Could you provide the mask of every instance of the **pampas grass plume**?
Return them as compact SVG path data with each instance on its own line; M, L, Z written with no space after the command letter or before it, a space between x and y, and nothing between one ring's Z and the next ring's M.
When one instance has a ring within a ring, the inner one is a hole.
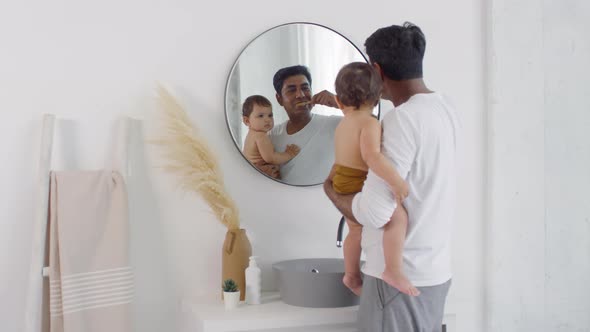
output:
M158 86L157 91L158 110L161 114L163 127L162 134L157 138L149 142L160 147L165 161L162 169L176 177L181 188L185 191L193 192L201 196L210 207L218 220L230 230L239 229L239 222L237 206L227 192L224 186L223 177L216 158L203 137L199 135L184 109L170 93L163 86Z

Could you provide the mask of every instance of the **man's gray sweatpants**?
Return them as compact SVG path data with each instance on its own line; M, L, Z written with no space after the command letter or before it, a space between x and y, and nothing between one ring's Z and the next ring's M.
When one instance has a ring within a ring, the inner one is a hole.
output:
M451 284L451 280L441 285L426 287L418 287L421 293L418 297L413 297L403 294L380 279L365 275L364 277L358 317L359 332L441 332L445 301Z

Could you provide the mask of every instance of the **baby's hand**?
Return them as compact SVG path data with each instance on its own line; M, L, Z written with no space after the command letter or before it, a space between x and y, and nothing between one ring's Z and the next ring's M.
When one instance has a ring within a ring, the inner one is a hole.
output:
M394 193L396 197L399 201L402 201L408 196L409 192L409 187L407 183L402 179L401 179L395 183L392 187Z
M288 145L287 146L285 152L293 157L294 157L300 152L300 148L296 145L294 144L290 144Z

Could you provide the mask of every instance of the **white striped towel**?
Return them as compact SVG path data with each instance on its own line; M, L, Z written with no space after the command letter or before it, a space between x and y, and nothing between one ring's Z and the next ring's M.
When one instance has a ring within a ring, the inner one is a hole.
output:
M129 262L129 232L126 188L122 177L118 172L104 171L77 171L73 172L51 172L51 178L49 216L49 267L50 293L50 332L97 332L101 331L118 332L132 332L132 303L134 288L133 272Z

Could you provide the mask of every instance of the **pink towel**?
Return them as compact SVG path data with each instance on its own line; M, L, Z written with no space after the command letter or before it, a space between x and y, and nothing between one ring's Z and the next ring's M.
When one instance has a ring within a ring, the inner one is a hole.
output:
M76 171L72 172L51 172L49 224L49 269L50 291L50 332L128 332L132 331L132 302L134 287L133 273L129 263L129 232L126 188L122 177L118 172L104 171Z

